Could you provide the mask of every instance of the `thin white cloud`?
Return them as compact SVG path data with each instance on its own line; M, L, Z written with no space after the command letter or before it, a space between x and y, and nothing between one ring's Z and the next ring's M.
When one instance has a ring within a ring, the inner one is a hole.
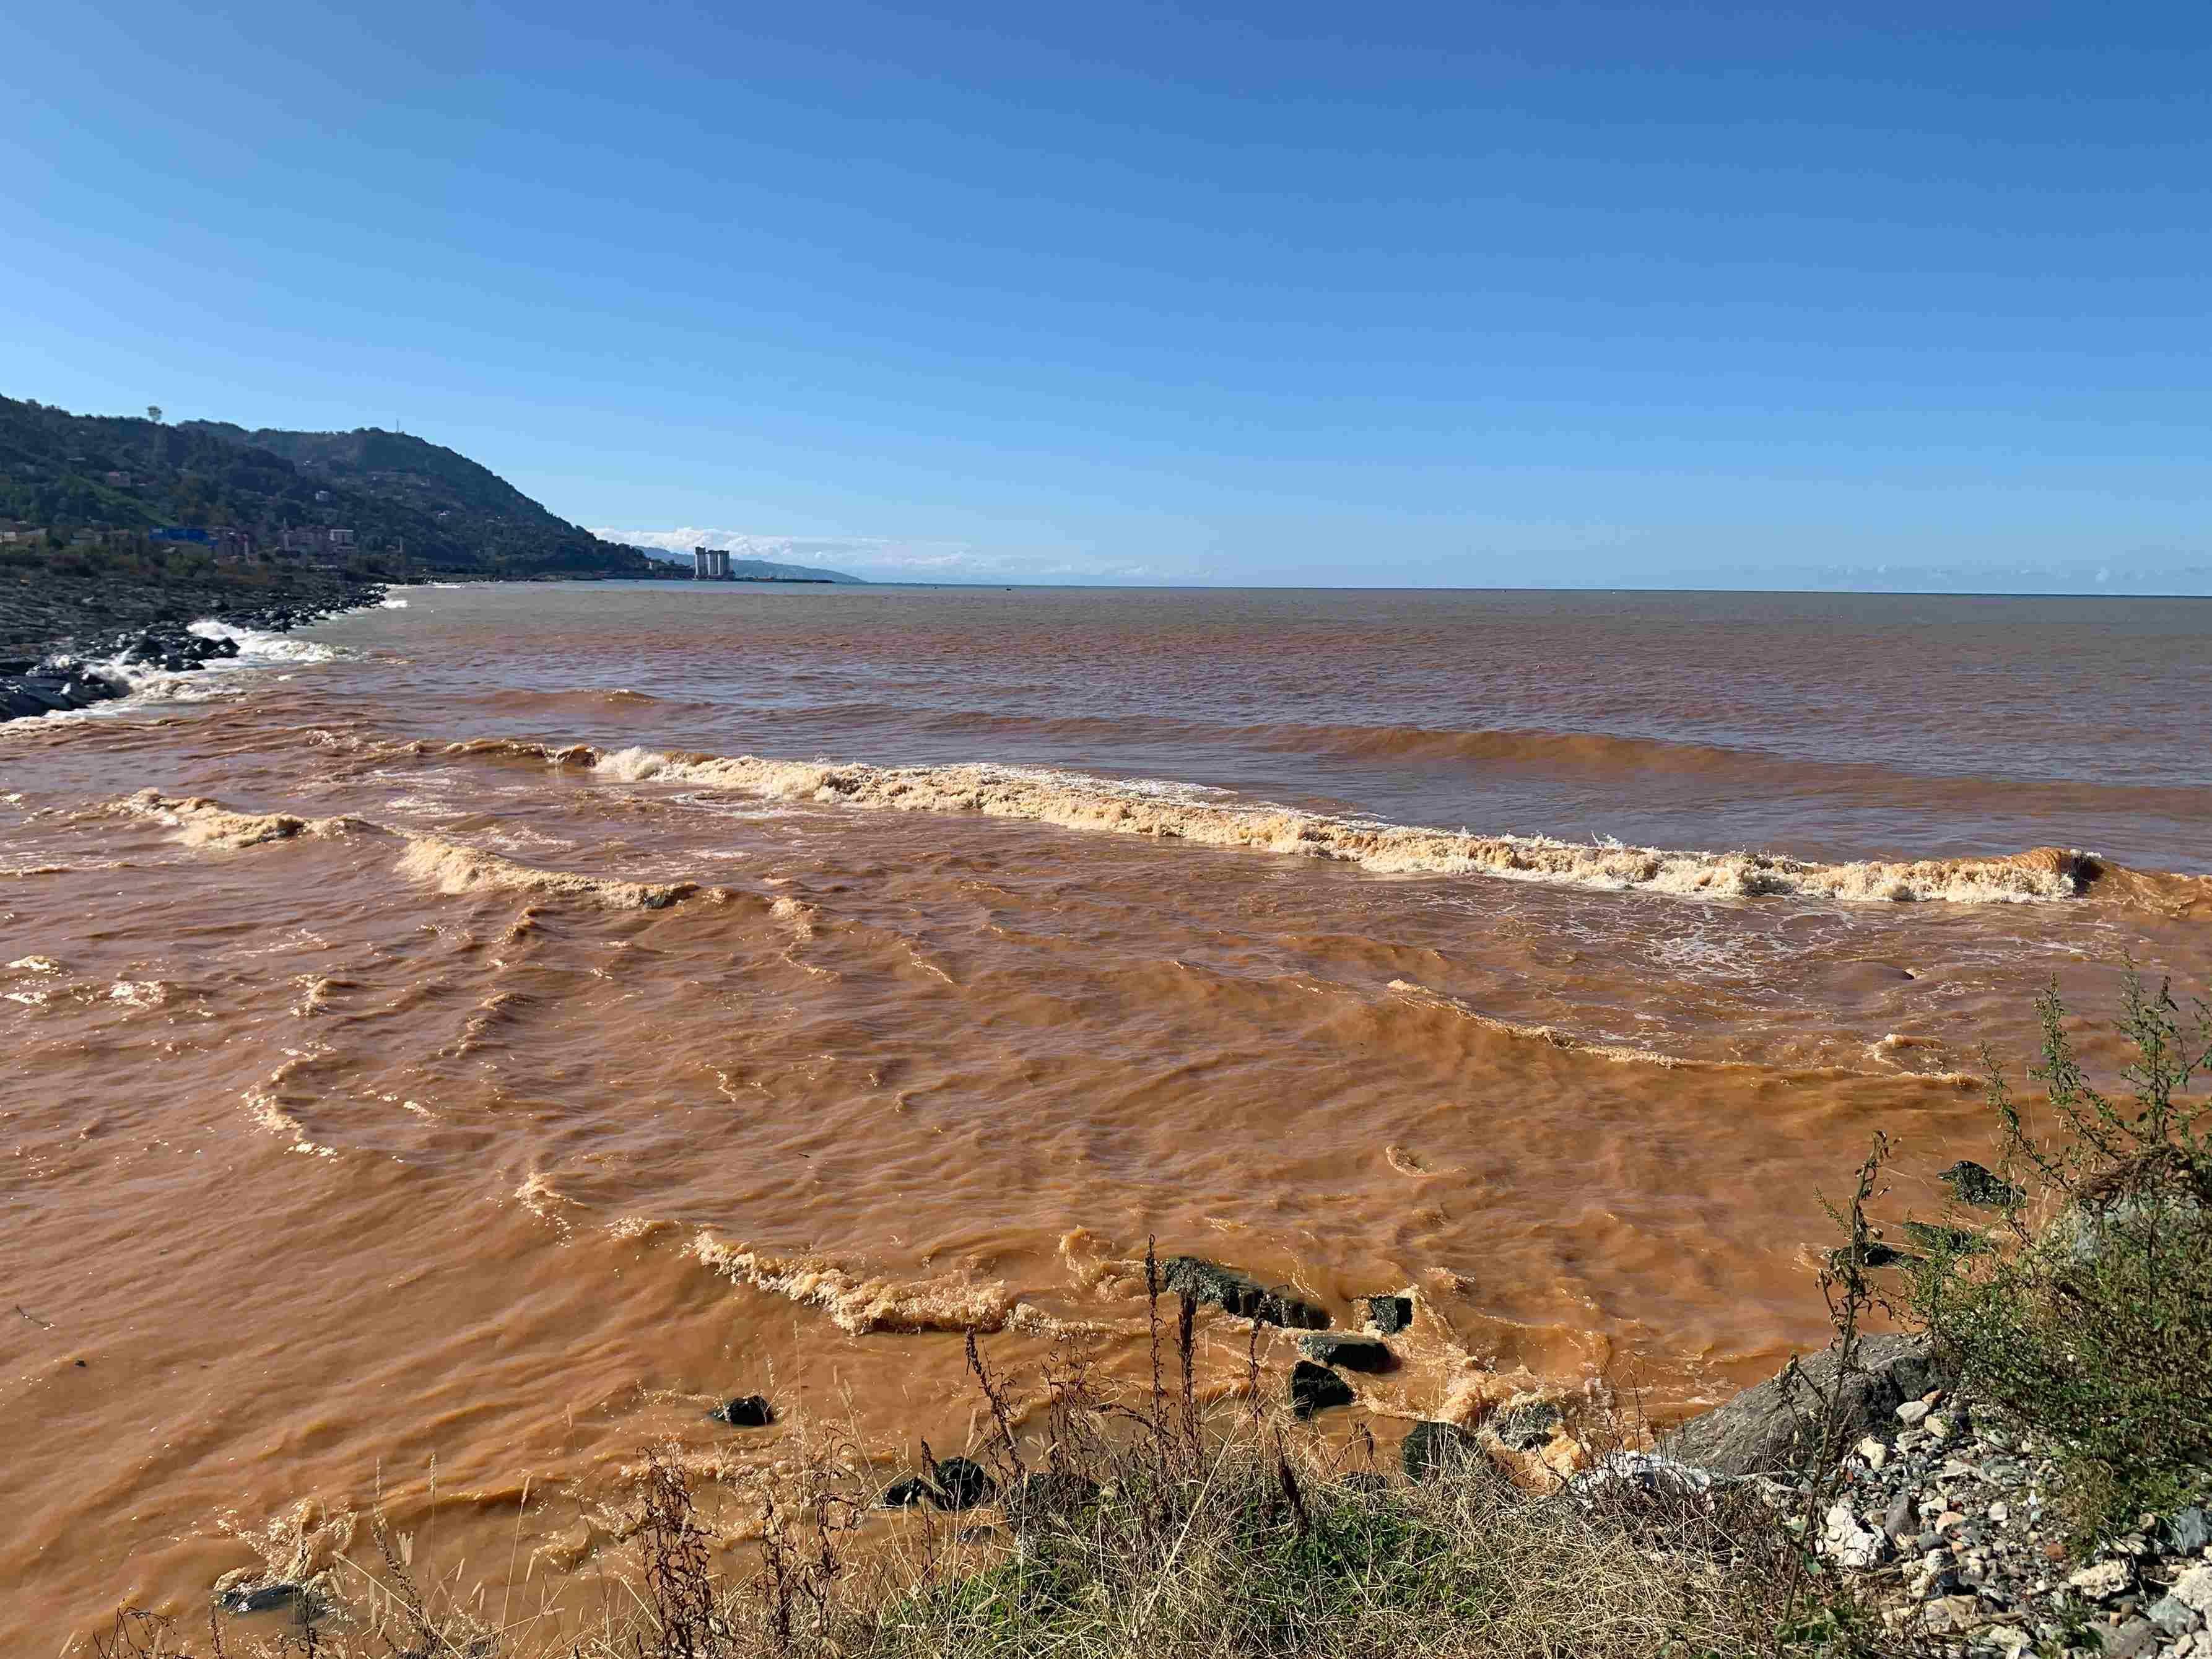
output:
M942 580L1003 580L1040 581L1140 581L1173 579L1168 571L1136 562L1091 562L1072 557L1066 549L1032 551L981 548L964 542L884 537L810 537L695 526L661 530L594 527L591 533L610 541L686 555L696 545L727 551L738 557L837 569L855 574Z

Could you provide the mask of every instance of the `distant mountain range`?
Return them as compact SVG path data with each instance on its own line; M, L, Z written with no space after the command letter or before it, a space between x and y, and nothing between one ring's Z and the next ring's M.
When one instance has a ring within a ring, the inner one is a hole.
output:
M277 546L284 532L338 528L353 532L348 562L374 572L490 576L666 576L665 566L637 549L604 540L558 517L483 466L452 450L407 434L369 428L340 434L255 429L212 421L166 424L153 418L78 416L40 404L0 398L0 519L61 532L242 529L265 548Z

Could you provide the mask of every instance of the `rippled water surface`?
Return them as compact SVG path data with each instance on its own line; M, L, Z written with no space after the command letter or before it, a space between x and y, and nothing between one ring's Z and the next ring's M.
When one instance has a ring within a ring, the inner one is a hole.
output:
M1357 1382L1378 1437L1416 1415L1471 1416L1518 1388L1611 1379L1678 1412L1762 1373L1822 1328L1807 1267L1826 1236L1819 1203L1880 1128L1904 1145L1890 1210L1934 1209L1926 1171L1982 1149L1978 1045L2025 1054L2028 997L2052 977L2085 1006L2108 998L2122 954L2200 987L2209 975L2212 603L1729 596L1000 591L669 585L425 589L84 715L0 727L1 1317L0 1637L51 1650L130 1596L189 1613L303 1499L332 1516L374 1501L452 1559L611 1560L603 1512L641 1446L672 1435L731 1491L793 1455L801 1421L835 1422L890 1474L925 1437L941 1455L975 1433L963 1333L1026 1376L1056 1347L1131 1375L1143 1365L1145 1240L1297 1284L1349 1322L1357 1295L1412 1287L1420 1310L1398 1372ZM784 1426L744 1435L704 1420L714 1399L759 1389L787 1407ZM1203 1326L1211 1382L1236 1386L1245 1334ZM1269 1389L1295 1355L1271 1340Z

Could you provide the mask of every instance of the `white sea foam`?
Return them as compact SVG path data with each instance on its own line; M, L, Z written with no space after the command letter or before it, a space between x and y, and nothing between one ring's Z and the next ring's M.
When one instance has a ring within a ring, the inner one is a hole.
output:
M231 639L240 647L240 657L228 660L234 665L277 662L319 663L333 660L340 654L334 647L323 643L296 639L290 636L203 619L190 624L187 631L207 639Z
M619 782L678 781L779 799L899 811L981 814L1089 830L1345 862L1376 873L1487 876L1528 882L1717 898L1784 896L1851 902L2030 902L2077 897L2103 869L2092 854L2046 847L2000 857L1820 864L1768 853L1674 851L1607 842L1577 844L1540 836L1477 834L1309 813L1270 804L1234 804L1212 792L1147 780L1133 782L1069 773L980 764L897 768L737 757L676 756L635 746L605 753L560 750L562 763L586 763L599 777Z

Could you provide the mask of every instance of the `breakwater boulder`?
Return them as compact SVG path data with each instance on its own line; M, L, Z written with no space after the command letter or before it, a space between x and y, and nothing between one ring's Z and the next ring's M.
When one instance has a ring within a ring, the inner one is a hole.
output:
M944 1510L965 1510L992 1502L997 1495L996 1484L981 1467L966 1457L955 1457L934 1462L926 1472L896 1481L885 1492L880 1501L882 1506L898 1510L927 1504Z
M1162 1280L1167 1289L1257 1323L1308 1330L1325 1330L1333 1322L1326 1310L1306 1301L1288 1287L1268 1287L1249 1276L1203 1258L1177 1255L1163 1264Z
M1294 1415L1301 1420L1310 1419L1320 1411L1355 1403L1355 1391L1336 1372L1323 1365L1303 1359L1296 1363L1289 1380L1289 1397Z
M1322 1365L1368 1373L1382 1373L1394 1369L1396 1361L1390 1349L1382 1341L1370 1338L1328 1334L1317 1334L1300 1337L1298 1346L1304 1357Z
M1671 1457L1721 1474L1748 1475L1801 1468L1820 1453L1819 1441L1832 1401L1844 1444L1890 1418L1898 1407L1950 1382L1950 1375L1927 1337L1880 1334L1860 1341L1856 1366L1843 1368L1832 1349L1815 1354L1776 1376L1743 1391L1721 1407L1686 1423L1662 1439L1661 1449Z
M184 674L241 654L236 639L194 634L183 622L164 619L109 635L73 640L66 652L54 652L32 661L18 659L0 662L0 722L82 709L128 695L133 688L131 669ZM379 586L348 592L342 602L322 606L278 603L225 612L219 619L228 626L283 634L350 609L380 603L385 591Z
M714 1419L734 1427L764 1427L775 1421L775 1409L764 1396L754 1395L730 1399L709 1413Z

